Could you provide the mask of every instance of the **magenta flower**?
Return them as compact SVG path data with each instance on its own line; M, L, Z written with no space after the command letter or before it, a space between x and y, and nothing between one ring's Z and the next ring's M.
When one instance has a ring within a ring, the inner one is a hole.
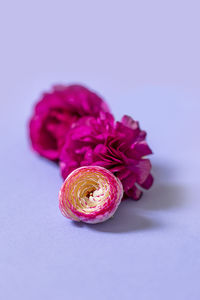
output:
M64 145L60 155L60 168L64 179L75 169L82 166L93 165L97 165L108 169L121 180L124 190L124 196L138 200L142 194L141 188L149 189L153 182L153 178L151 174L151 165L150 160L145 158L148 155L153 153L145 141L146 132L141 130L138 123L128 116L124 116L120 122L115 122L113 116L109 113L105 113L101 112L99 117L85 117L79 120L74 127L69 131Z
M40 101L35 106L33 115L31 118L29 125L30 137L33 149L41 155L51 160L58 160L60 151L65 141L67 133L71 126L74 126L78 119L84 116L91 116L97 117L101 111L108 113L109 109L105 102L96 94L83 86L77 85L71 85L67 86L55 86L49 93L44 93Z

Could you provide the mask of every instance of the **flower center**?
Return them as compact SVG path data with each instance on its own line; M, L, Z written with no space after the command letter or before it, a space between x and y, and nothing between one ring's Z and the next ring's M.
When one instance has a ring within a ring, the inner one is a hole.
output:
M90 197L93 197L93 192L94 194L95 190L94 188L93 190L87 191L86 196L89 200Z

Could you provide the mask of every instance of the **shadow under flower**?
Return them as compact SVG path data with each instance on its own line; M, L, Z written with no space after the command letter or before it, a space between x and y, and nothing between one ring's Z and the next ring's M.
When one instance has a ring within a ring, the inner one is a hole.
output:
M121 203L119 215L117 211L114 217L103 223L93 224L88 224L73 222L73 225L77 227L86 227L92 230L103 232L114 233L122 233L136 231L144 230L148 230L157 227L161 225L157 221L153 221L143 216L141 216L131 213L129 209L129 212L126 207L122 204Z
M129 199L122 201L114 217L103 223L95 224L90 224L78 223L74 222L74 225L80 227L85 227L85 226L91 230L102 232L115 233L121 233L139 231L155 230L156 229L168 225L161 222L156 219L156 213L159 214L159 211L173 211L181 208L186 205L187 200L187 191L186 186L178 184L169 183L169 178L173 178L175 170L171 168L169 164L166 166L158 164L154 164L153 173L155 180L153 187L149 191L145 191L141 200L137 201ZM154 212L153 217L150 211ZM149 217L146 216L148 213L149 210Z
M116 213L114 217L103 223L96 224L92 225L87 224L86 226L87 226L92 230L100 231L103 232L118 233L122 233L136 231L143 231L152 229L162 225L157 222L146 217L139 215L134 212L134 208L133 203L122 203L119 209Z
M162 184L158 184L160 185L154 185L150 191L146 192L144 192L143 198L139 201L136 204L136 208L137 207L144 210L172 210L179 209L186 204L186 194L187 192L185 187L180 185Z
M146 217L146 211L149 210L155 211L164 210L173 210L180 209L185 203L185 196L186 192L184 186L178 186L167 184L169 185L154 185L150 191L146 192L140 201L136 201L128 199L122 202L119 207L114 217L103 223L95 224L90 224L78 223L74 222L74 225L80 227L86 227L92 230L103 232L114 233L121 233L139 231L153 230L157 228L160 228L165 225L156 220L156 214L154 220L150 214L150 217ZM141 215L145 212L145 216Z

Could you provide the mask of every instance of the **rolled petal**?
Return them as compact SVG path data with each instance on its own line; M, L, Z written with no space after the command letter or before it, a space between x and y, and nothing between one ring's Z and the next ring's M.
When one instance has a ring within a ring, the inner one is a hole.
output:
M85 166L79 168L75 170L67 177L62 186L59 195L59 206L61 211L64 216L72 220L77 221L82 221L86 223L97 223L105 221L113 216L121 201L123 194L123 188L121 183L119 179L114 176L110 171L104 168L97 166Z
M130 165L130 169L136 174L137 179L137 183L141 185L142 184L145 182L150 173L151 169L151 165L150 160L147 159L143 159L138 161L136 160L129 160Z
M153 177L150 173L146 180L142 185L141 183L141 187L145 189L148 189L152 186L154 179Z
M127 196L137 201L138 200L140 199L143 193L143 192L134 185L134 187L127 192L126 191L126 196Z
M126 115L124 115L121 120L121 123L126 126L134 130L139 128L139 123L131 118L130 116Z
M135 158L139 159L145 156L152 154L152 151L148 145L146 141L139 141L141 142L135 142L137 143L133 144L132 147L125 153L130 157L134 156Z

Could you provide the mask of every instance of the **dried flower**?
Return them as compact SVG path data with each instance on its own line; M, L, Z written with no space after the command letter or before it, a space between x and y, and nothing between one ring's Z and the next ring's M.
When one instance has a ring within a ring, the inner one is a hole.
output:
M123 188L121 183L111 172L104 168L96 166L88 166L86 167L82 167L75 170L67 177L62 186L59 195L59 206L61 211L64 216L72 220L77 221L82 221L86 223L97 223L105 221L111 217L112 217L120 203L123 193Z
M55 86L49 93L44 93L42 97L35 107L29 125L30 137L33 149L41 155L51 160L58 160L60 151L65 141L66 135L71 126L73 126L79 118L91 115L97 117L101 111L109 112L109 109L105 102L96 94L83 86L77 85L70 85L68 86Z
M121 180L124 190L124 196L138 200L142 194L141 188L149 189L153 182L153 178L151 174L151 165L150 160L145 158L148 155L152 153L152 152L145 140L146 136L146 132L141 130L138 123L128 116L124 116L120 122L115 122L113 116L109 113L105 113L101 112L99 117L85 117L79 120L74 127L69 131L64 145L60 155L60 166L63 178L65 179L71 171L81 166L96 165L106 168Z

